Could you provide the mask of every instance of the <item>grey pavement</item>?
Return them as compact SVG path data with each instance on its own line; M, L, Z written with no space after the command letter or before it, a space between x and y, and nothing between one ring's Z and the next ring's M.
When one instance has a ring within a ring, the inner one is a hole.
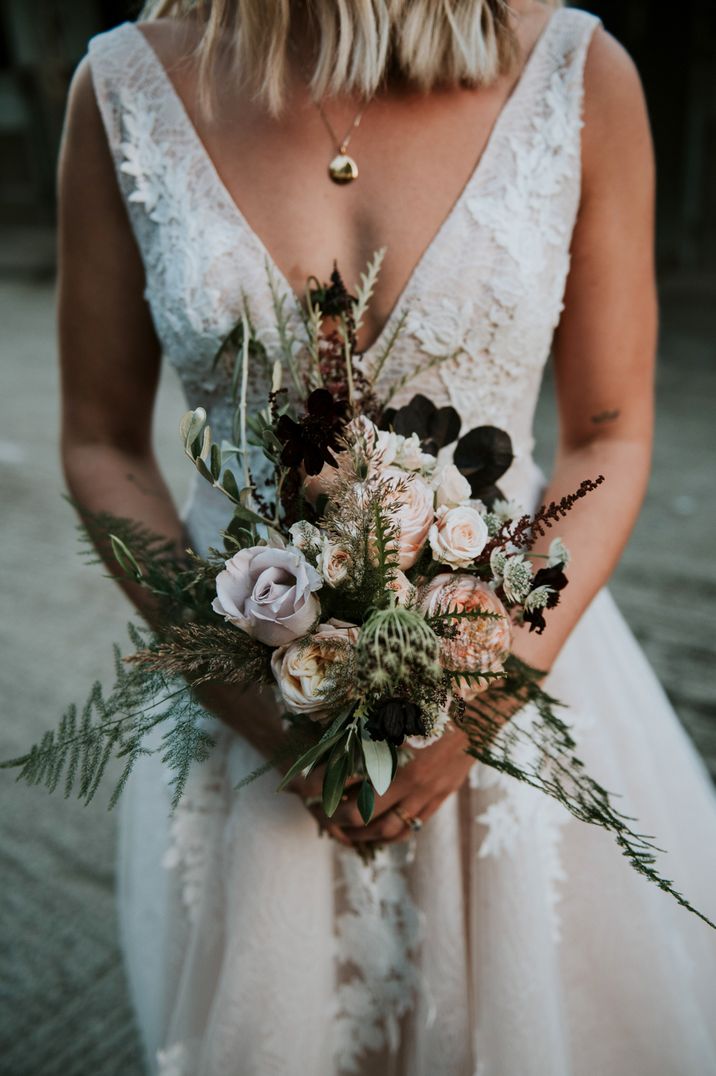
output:
M1 757L18 754L52 724L68 701L79 701L93 678L109 679L111 642L122 639L130 607L97 567L86 567L76 554L73 513L61 497L63 485L57 457L58 381L55 360L52 283L41 275L12 280L0 267L0 370L0 481L2 498L0 655ZM91 809L14 783L7 774L0 774L0 990L0 1071L9 1076L131 1076L142 1071L118 948L113 893L116 818L97 803ZM653 478L640 520L612 583L612 591L661 678L679 714L716 775L716 663L714 651L716 581L713 413L716 400L716 314L712 296L676 286L667 289L658 388L658 426ZM157 452L176 499L182 501L190 475L178 445L177 422L185 406L173 375L165 370L156 417ZM556 425L548 378L537 417L538 457L548 466Z

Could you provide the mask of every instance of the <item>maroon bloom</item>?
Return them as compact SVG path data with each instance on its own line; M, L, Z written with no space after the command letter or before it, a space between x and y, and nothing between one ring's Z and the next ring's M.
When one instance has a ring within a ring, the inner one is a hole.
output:
M344 450L340 440L347 418L347 403L337 399L324 387L311 392L306 401L306 413L297 421L283 414L276 423L275 432L283 447L280 458L282 464L291 468L298 468L302 463L308 476L318 474L326 463L336 467L337 463L334 454Z

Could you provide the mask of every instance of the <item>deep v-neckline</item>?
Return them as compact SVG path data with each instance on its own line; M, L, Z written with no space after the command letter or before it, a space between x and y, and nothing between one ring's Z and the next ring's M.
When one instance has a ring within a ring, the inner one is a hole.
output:
M553 31L561 9L557 9L549 18L532 47L519 75L497 114L475 165L448 211L422 250L409 273L380 330L372 342L362 352L364 359L384 347L418 283L441 238L470 196L474 194L512 114L527 91L531 74ZM298 305L302 301L264 242L249 222L222 178L187 109L158 54L148 39L135 23L126 23L140 39L167 94L170 105L174 109L229 216L245 234L266 266L278 288Z

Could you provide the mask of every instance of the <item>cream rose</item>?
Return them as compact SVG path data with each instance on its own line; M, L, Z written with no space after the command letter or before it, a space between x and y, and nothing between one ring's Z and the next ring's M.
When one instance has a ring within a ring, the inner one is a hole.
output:
M212 604L214 611L253 637L270 646L285 644L307 633L320 613L320 603L314 592L322 586L321 576L299 550L291 547L255 546L241 550L226 562L225 570L219 573L216 580L217 595Z
M292 642L275 650L271 659L272 672L282 697L289 711L308 715L314 720L320 721L327 716L326 696L331 686L331 676L335 673L336 663L347 659L358 638L359 630L356 626L338 620L332 619L319 625L317 631L308 638Z
M436 560L456 568L467 568L482 551L488 539L488 529L483 517L473 507L461 506L452 508L442 505L437 511L435 523L430 527L429 534L430 545Z
M433 491L425 480L418 474L409 474L396 467L386 467L382 473L383 477L390 480L392 486L397 487L398 483L403 487L399 492L397 488L388 496L387 506L393 519L400 528L398 543L399 556L397 565L403 571L415 564L425 542L434 518L433 499Z
M439 467L433 476L431 483L436 495L436 504L440 506L455 507L471 499L471 490L470 483L452 462Z
M488 617L463 618L454 621L455 633L441 639L441 662L444 668L475 673L500 673L503 669L503 663L511 648L512 634L510 618L503 604L488 585L470 575L445 573L435 577L421 595L421 608L427 617L450 611L484 611L497 615ZM490 679L471 677L469 681L460 681L460 693L467 701L489 687Z
M340 585L347 577L347 572L350 561L350 554L346 549L337 544L332 542L324 535L322 539L321 548L316 561L316 567L328 585L334 588Z
M424 469L432 471L435 467L436 459L432 454L423 452L421 448L421 443L418 435L414 433L407 437L403 437L393 434L397 439L394 457L396 465L407 471L418 471Z

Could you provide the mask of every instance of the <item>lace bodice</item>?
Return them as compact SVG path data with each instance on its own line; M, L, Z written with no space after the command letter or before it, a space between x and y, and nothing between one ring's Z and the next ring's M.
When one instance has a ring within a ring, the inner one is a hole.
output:
M452 403L462 417L464 430L486 422L509 430L517 458L502 484L508 496L524 496L534 482L531 424L542 372L562 306L572 232L580 196L580 141L583 64L595 17L580 11L560 9L551 17L494 127L480 160L449 214L416 265L383 331L364 357L366 365L375 360L404 310L409 315L384 378L390 381L433 356L454 352L454 358L423 373L395 399L401 403L419 389L439 404ZM229 435L230 409L227 374L211 364L219 344L241 314L242 295L248 298L252 319L270 355L278 349L268 269L278 292L296 303L291 288L225 188L167 74L141 30L127 22L90 42L91 65L96 92L122 192L146 270L146 295L163 350L180 375L190 407L205 406L217 439ZM208 487L197 492L192 513L198 545L214 539L224 506ZM267 388L264 368L252 372L251 403L264 407Z

